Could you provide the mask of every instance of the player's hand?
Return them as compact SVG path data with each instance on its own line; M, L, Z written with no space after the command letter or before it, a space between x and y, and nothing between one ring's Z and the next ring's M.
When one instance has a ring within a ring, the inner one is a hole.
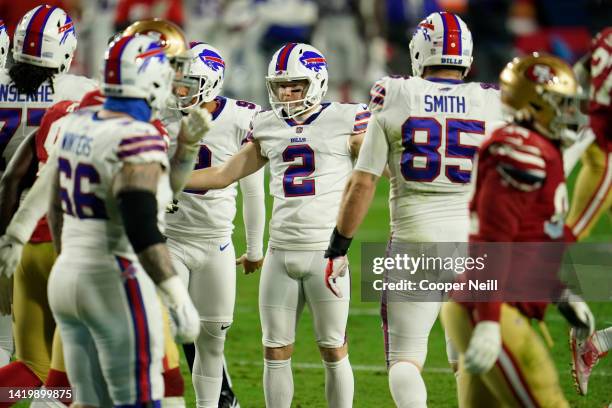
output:
M3 275L0 275L0 316L10 315L12 310L13 286L13 277L9 278Z
M212 115L205 109L197 107L188 110L189 114L181 119L181 127L178 138L179 143L181 143L190 146L198 145L200 141L213 125Z
M472 374L479 374L488 372L493 366L497 360L501 351L502 344L500 326L498 322L488 321L482 321L477 324L474 330L465 354L465 369Z
M11 277L15 271L19 262L23 248L23 243L9 235L4 235L0 237L0 276L2 275L7 277Z
M178 201L177 199L174 200L166 206L165 212L169 214L173 214L179 210Z
M334 258L328 258L328 261L325 272L325 283L328 289L330 289L334 295L340 298L344 296L337 284L337 278L345 276L348 269L349 262L347 256L339 256Z
M187 290L179 277L176 275L162 282L158 286L162 293L162 298L168 309L171 320L171 328L177 343L185 344L194 342L198 337L200 330L200 323L199 314L192 302Z
M263 264L264 258L254 261L248 260L247 254L244 254L237 259L236 260L236 265L242 265L245 274L249 274L255 272L261 268Z
M579 340L583 340L592 335L595 329L595 320L593 315L588 306L581 297L573 293L568 289L566 289L557 303L557 307L560 312L566 319L572 327L576 328L576 335Z

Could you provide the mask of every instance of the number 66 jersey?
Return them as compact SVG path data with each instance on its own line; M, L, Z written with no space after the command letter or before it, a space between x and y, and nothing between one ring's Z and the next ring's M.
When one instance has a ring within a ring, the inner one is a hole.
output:
M390 208L393 240L408 242L466 241L468 237L468 205L470 193L470 183L474 155L493 129L503 124L499 91L491 85L476 83L464 83L459 80L438 78L398 77L386 77L377 82L372 88L370 106L373 116L355 169L380 176L388 163L391 174Z

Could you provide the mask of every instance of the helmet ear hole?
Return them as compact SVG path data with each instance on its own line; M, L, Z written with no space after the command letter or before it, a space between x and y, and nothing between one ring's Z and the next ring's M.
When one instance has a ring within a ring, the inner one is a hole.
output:
M415 55L415 59L418 59L420 55L420 52L417 52Z

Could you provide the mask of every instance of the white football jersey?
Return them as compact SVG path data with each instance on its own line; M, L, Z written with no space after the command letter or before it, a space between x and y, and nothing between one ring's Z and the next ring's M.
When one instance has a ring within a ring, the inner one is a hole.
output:
M349 147L349 136L365 131L370 115L365 105L357 104L323 103L320 111L311 115L305 122L300 124L293 120L281 120L271 111L264 111L257 115L253 123L252 136L260 145L262 155L269 160L270 172L270 192L274 198L273 210L270 222L270 247L293 250L322 250L327 247L330 235L335 225L343 190L352 170L353 164Z
M231 236L234 226L236 208L237 182L223 189L199 191L191 190L186 190L178 195L178 211L167 215L166 236L176 239L191 236L206 238L218 238ZM200 148L195 169L200 169L223 164L239 151L246 140L250 125L255 114L260 110L259 106L253 103L222 97L217 97L218 109L212 114L214 123L212 128L200 142ZM171 133L175 133L173 124L168 124L167 128ZM171 142L176 143L175 136Z
M0 69L0 170L3 171L25 136L39 126L46 109L55 103L64 100L78 101L87 93L97 88L97 83L85 77L68 74L60 74L55 76L52 85L47 81L40 85L36 94L31 96L19 94L8 73L8 69Z
M77 253L81 256L88 256L82 254L115 254L133 261L137 259L125 232L116 200L112 192L113 179L125 163L141 164L158 162L165 170L160 178L157 190L158 220L160 231L164 231L164 221L165 209L172 197L168 173L169 165L166 143L158 130L152 124L125 117L100 120L94 110L84 109L68 115L58 121L58 139L49 161L57 160L64 217L62 236L63 250Z
M458 80L410 77L386 77L376 83L372 89L370 107L373 117L365 137L355 169L380 176L388 163L391 174L390 208L393 237L402 240L415 225L427 224L427 217L441 217L446 207L451 218L459 214L466 217L471 186L470 182L474 156L478 148L489 136L495 128L503 124L502 111L499 91L494 86L480 83L464 83Z

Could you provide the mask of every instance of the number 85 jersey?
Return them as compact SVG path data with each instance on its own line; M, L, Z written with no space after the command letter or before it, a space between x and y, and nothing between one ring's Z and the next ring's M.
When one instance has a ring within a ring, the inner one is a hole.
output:
M463 217L467 220L471 176L474 155L493 129L503 124L499 91L490 85L438 78L423 79L416 77L386 77L375 83L371 91L370 111L373 113L355 169L380 176L388 163L391 174L390 206L394 238L426 241L439 240L435 235L402 234L397 232L430 228L431 221ZM441 239L448 240L452 236L442 234ZM454 234L451 240L460 240Z

